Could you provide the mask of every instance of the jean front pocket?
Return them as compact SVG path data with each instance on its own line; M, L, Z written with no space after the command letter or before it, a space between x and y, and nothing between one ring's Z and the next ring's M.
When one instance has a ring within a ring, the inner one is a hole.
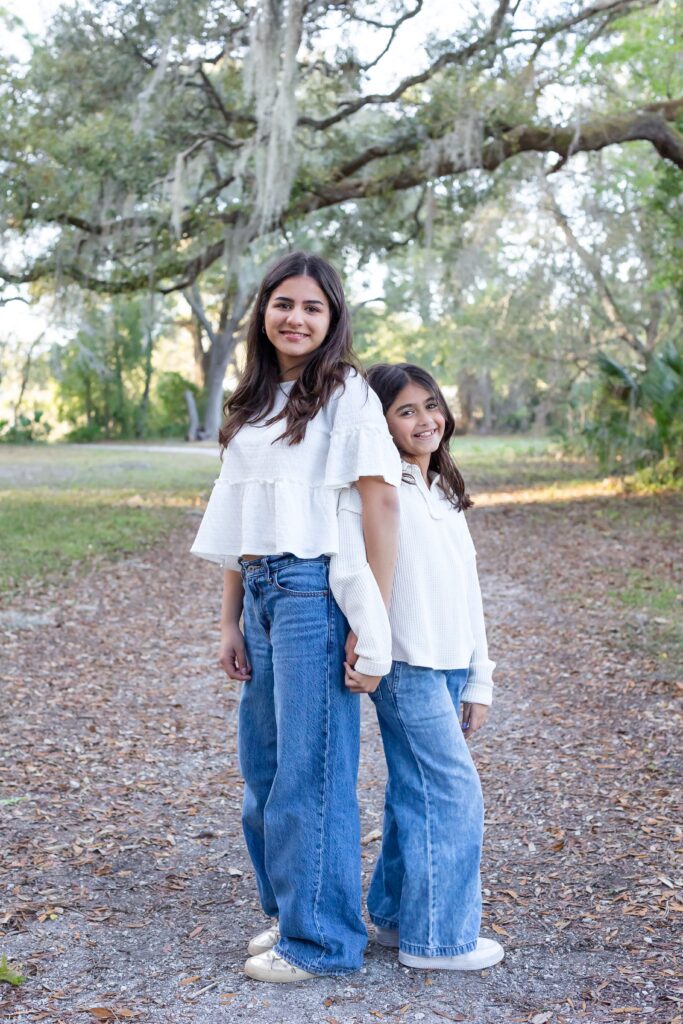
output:
M278 590L291 596L304 597L327 597L329 591L328 574L328 566L326 562L314 561L307 562L303 561L289 563L276 571L273 575L273 583Z
M398 661L394 661L391 669L385 678L387 689L390 694L395 696L398 691L400 682L402 663Z
M368 693L370 699L374 704L383 699L382 689L384 684L384 678L383 678L377 688L373 691Z

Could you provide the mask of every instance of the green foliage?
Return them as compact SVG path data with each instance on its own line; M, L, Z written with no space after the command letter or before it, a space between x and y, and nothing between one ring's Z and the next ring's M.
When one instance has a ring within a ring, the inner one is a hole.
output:
M636 365L626 366L602 352L598 358L599 375L593 389L591 413L584 429L585 440L606 471L624 473L638 469L643 473L642 482L680 478L683 474L683 353L680 346L668 341L652 358L646 367Z
M625 93L637 101L646 82L651 98L671 99L683 94L683 71L680 42L683 25L683 14L678 0L660 0L657 4L645 10L618 20L614 23L615 37L611 46L595 53L588 59L592 69L604 69L609 76L619 75L620 95Z
M149 418L148 431L150 435L162 437L184 437L187 432L188 420L185 392L189 390L194 396L197 402L200 419L203 412L201 396L201 389L178 372L162 371L156 377L153 402Z
M13 986L18 986L22 984L25 979L21 974L14 971L9 967L6 954L3 954L0 960L0 983L4 982Z
M86 1L61 7L25 67L12 57L0 60L0 142L6 186L0 197L0 223L27 261L24 270L48 289L69 280L98 294L186 288L198 274L205 309L218 337L227 328L235 339L260 266L286 244L318 250L374 288L379 260L384 265L383 306L363 307L356 314L356 335L363 360L410 359L434 368L442 384L457 387L464 423L487 430L558 430L591 414L592 427L581 435L608 453L608 435L618 433L625 413L614 395L605 398L605 415L593 417L598 350L627 368L640 347L647 358L674 329L670 298L676 288L683 305L683 177L644 141L569 159L556 176L547 174L558 157L551 152L519 155L490 174L501 151L533 125L548 129L548 146L558 123L570 129L679 96L683 90L680 56L681 13L675 0L633 4L619 20L590 4L586 19L562 12L509 10L496 41L472 49L465 63L449 59L390 102L365 103L353 113L353 99L374 90L356 44L374 20L385 22L405 6L391 0L304 7L303 40L285 114L292 114L292 135L268 157L283 180L293 172L292 190L280 216L270 222L261 203L259 170L278 125L258 119L259 102L282 73L281 53L254 50L253 15L279 9L287 16L296 5L226 5L219 1ZM151 354L158 329L143 300L92 300L75 336L55 358L59 409L76 440L184 435L186 381L176 374L153 376ZM463 11L452 34L436 28L407 74L459 48L466 50L489 23L476 5ZM550 192L559 198L589 259L582 261L544 208ZM216 371L217 360L204 358L201 379ZM470 168L445 179L440 166ZM195 331L195 358L202 363L202 337ZM657 459L658 440L646 458Z
M150 412L153 369L152 351L159 330L149 303L146 299L117 297L107 302L89 300L84 308L80 327L71 341L52 350L57 384L57 404L61 418L71 425L69 440L81 442L115 438L145 437L150 433Z
M662 223L662 240L664 255L658 270L660 280L663 286L670 286L675 289L681 310L683 309L683 176L678 168L664 166L657 169L655 190L648 198L648 205ZM680 120L680 126L683 130L683 115Z
M43 410L36 409L31 416L22 414L18 418L16 423L11 425L5 420L0 420L0 443L22 444L34 442L42 442L47 441L52 428L43 418L44 414Z

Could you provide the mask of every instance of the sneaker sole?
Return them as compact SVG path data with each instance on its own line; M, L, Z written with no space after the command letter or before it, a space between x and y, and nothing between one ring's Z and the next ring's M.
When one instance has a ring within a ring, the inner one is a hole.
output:
M495 950L489 954L481 957L476 962L464 963L460 965L449 964L445 961L456 959L447 957L422 957L413 955L400 951L398 957L400 964L417 969L430 970L475 971L480 971L499 963L504 957L504 950Z

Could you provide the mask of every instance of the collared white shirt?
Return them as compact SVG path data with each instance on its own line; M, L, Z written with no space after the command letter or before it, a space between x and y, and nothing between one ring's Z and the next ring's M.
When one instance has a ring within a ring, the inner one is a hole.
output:
M445 670L470 669L463 700L485 704L491 704L493 663L489 658L474 547L464 513L453 508L440 487L438 476L427 487L419 467L403 462L404 481L400 485L400 527L397 562L388 617L377 585L367 563L362 532L362 501L355 486L341 491L339 502L339 553L332 558L330 581L336 599L358 638L359 671L374 675L387 673L392 659L413 665Z

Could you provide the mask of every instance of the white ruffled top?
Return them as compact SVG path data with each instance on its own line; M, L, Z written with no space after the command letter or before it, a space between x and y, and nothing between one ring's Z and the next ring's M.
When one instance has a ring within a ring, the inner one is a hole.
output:
M192 548L192 553L231 569L239 569L238 557L243 554L267 555L290 552L304 559L339 551L337 505L340 490L364 476L379 476L396 487L401 481L400 458L388 430L379 399L357 372L350 370L343 389L339 387L325 407L308 423L304 439L294 446L277 439L286 428L285 420L266 423L284 407L293 382L282 382L274 408L261 422L243 426L225 449L222 465Z

